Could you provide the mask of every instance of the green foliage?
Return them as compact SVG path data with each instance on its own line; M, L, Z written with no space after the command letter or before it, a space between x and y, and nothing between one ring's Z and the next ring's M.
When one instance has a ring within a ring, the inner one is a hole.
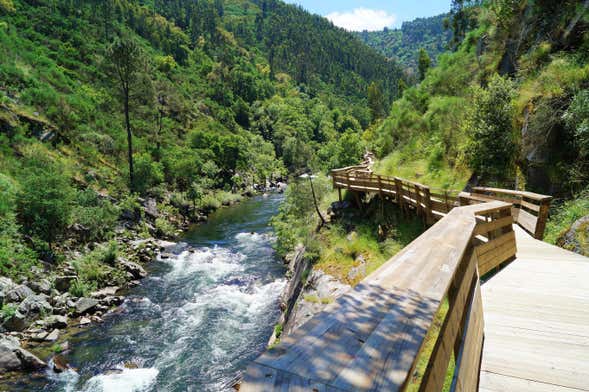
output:
M29 153L26 170L22 171L20 181L21 185L18 195L18 218L22 225L25 233L38 238L51 245L66 232L67 227L70 223L74 197L74 192L70 184L69 178L63 174L63 166L42 154L46 153L41 149L33 148Z
M575 146L578 151L578 155L576 160L571 169L571 182L575 184L587 184L589 181L589 91L583 89L574 97L569 107L563 116L567 125L574 135Z
M0 320L5 321L11 318L16 312L18 306L14 304L3 304L2 308L0 310Z
M418 67L417 56L419 49L423 47L434 63L441 53L446 51L452 35L451 31L445 28L444 21L449 16L446 14L425 18L418 18L412 21L403 23L400 29L390 29L386 28L382 31L371 32L365 31L357 34L362 41L383 53L387 57L396 59L410 72L415 73Z
M140 154L135 156L134 160L135 170L135 179L134 177L135 184L134 189L141 194L145 194L149 189L158 185L164 181L164 171L163 166L161 163L153 161L148 154Z
M97 286L95 282L87 282L80 279L75 279L71 284L68 292L75 297L84 297L97 289Z
M121 282L125 280L120 275L121 273L112 268L118 255L117 245L115 241L99 246L90 252L73 261L73 265L76 271L78 278L72 284L70 291L71 295L83 296L105 284L108 279L114 277L116 281L117 276Z
M515 137L513 128L514 105L513 100L516 93L512 81L495 75L491 80L487 89L478 89L474 95L474 109L471 115L472 127L467 153L470 165L480 176L491 180L508 178L512 173L516 150Z
M551 215L546 227L545 237L545 241L557 245L565 245L562 237L571 227L577 220L589 215L589 190L585 190L579 194L575 198L564 203L555 208L555 210ZM586 254L589 254L589 238L585 238L585 244L581 243L580 245L585 247ZM580 233L584 230L581 228ZM578 240L583 240L579 238Z
M94 191L90 189L85 190L77 193L77 199L73 214L73 218L74 222L82 226L83 230L83 241L101 241L107 239L112 232L119 215L119 209L106 199L101 197Z
M427 72L431 65L431 60L425 49L421 48L419 51L418 58L418 64L419 80L422 81L424 80Z

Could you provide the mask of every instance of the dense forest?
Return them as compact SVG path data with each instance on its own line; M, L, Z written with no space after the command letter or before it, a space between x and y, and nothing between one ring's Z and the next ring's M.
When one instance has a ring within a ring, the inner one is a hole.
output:
M72 227L82 228L85 241L103 241L110 238L122 211L133 210L136 200L129 192L156 199L163 211L189 218L231 197L227 192L259 185L293 172L340 166L359 160L364 148L359 133L377 118L395 95L400 73L399 66L358 42L353 36L298 8L276 1L202 1L148 2L126 1L77 2L67 1L5 1L1 2L0 47L4 60L0 66L2 223L0 269L16 279L40 258L49 261L60 258ZM143 229L168 235L172 230L164 218ZM374 111L368 106L368 85L379 98ZM94 284L81 279L80 286Z
M420 49L424 49L434 64L436 63L436 59L443 53L448 50L452 39L452 32L448 25L450 17L449 13L437 16L426 18L418 18L412 21L403 23L400 29L393 29L385 28L384 30L372 32L365 31L357 33L357 36L368 45L376 49L389 58L394 59L404 66L411 74L417 74Z
M140 263L154 258L153 238L173 239L193 222L206 220L207 213L253 193L265 190L292 175L355 164L366 150L362 132L383 117L397 94L402 68L343 30L294 6L273 0L138 1L2 0L0 4L0 209L0 263L2 306L0 313L2 328L30 341L35 329L28 327L49 314L71 316L91 302L93 310L113 305L112 295L97 301L86 297L104 287L121 287L146 274ZM31 365L16 359L3 367L17 368Z

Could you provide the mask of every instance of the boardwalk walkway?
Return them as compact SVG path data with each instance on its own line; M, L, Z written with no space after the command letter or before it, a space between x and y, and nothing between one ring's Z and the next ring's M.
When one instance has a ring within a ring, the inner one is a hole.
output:
M542 242L551 197L528 192L489 188L474 188L471 193L434 190L421 184L400 179L375 175L364 165L332 171L334 189L351 191L360 207L363 195L377 195L384 201L393 202L406 212L416 213L433 226L353 289L282 341L280 345L257 358L247 369L241 391L404 391L408 385L415 386L415 368L424 360L428 363L418 382L419 391L440 392L452 368L452 392L506 392L589 391L589 259ZM439 331L432 335L435 317L444 318ZM433 349L423 350L427 335L433 342Z
M485 337L481 370L480 391L557 392L589 391L589 259L535 239L515 225L517 248L517 258L482 285Z

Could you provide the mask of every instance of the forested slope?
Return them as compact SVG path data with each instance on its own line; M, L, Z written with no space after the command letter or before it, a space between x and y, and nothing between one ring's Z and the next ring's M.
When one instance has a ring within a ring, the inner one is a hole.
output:
M413 73L417 73L418 59L418 54L420 49L425 49L434 64L439 56L449 49L452 36L452 30L446 27L446 23L450 16L449 14L445 14L427 18L418 18L412 21L403 23L400 29L393 29L385 28L384 30L371 32L366 31L357 33L358 37L368 45L376 49L389 58L397 60L402 65Z
M31 274L30 266L45 260L54 264L68 263L86 243L102 243L129 230L139 236L171 236L179 222L192 220L254 186L293 173L342 166L359 160L365 148L360 133L376 119L376 112L368 106L367 89L371 84L385 102L394 98L400 72L397 65L324 20L277 1L134 1L1 0L0 4L0 168L0 272L21 281ZM110 268L82 258L77 265L79 294L103 284L104 272ZM134 178L130 180L129 157L134 165Z
M477 1L454 1L454 37L465 37L455 51L441 56L437 66L430 69L424 81L405 91L402 98L393 104L390 116L367 136L381 161L377 169L383 173L396 173L441 187L452 188L463 185L473 172L472 183L526 189L556 196L555 209L559 208L560 200L587 194L582 192L589 184L589 147L587 138L589 70L589 3L580 1L495 0L479 5ZM577 207L575 217L570 216L567 224L560 220L558 232L584 214Z

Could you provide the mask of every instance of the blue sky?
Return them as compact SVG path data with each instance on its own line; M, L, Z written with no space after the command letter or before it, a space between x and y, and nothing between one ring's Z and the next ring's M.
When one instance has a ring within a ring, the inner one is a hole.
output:
M409 21L419 17L425 17L437 15L449 11L451 0L367 0L363 1L357 0L284 0L289 3L298 4L309 11L326 17L339 26L351 30L381 30L385 27L399 27L405 21Z

